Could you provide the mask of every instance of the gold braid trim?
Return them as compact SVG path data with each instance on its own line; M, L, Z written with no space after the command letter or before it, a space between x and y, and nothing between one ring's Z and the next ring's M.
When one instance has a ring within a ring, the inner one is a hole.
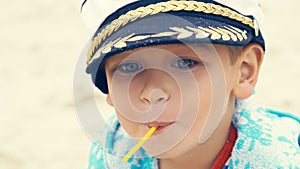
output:
M247 40L247 31L245 30L241 30L235 27L231 26L227 27L228 26L218 27L212 27L210 26L206 28L199 26L195 28L187 26L185 28L173 27L169 27L170 31L162 32L156 34L140 35L136 35L133 33L124 37L120 37L115 40L111 41L104 45L99 48L95 54L95 55L100 56L101 54L105 54L111 52L112 48L118 48L120 49L128 46L127 43L130 42L138 41L143 40L149 38L165 37L176 36L177 39L184 39L188 38L194 35L196 39L202 39L210 37L210 39L214 40L218 40L222 39L223 41L227 41L231 40L237 42L235 41L240 41Z
M211 4L213 3L208 3L193 1L185 1L171 0L166 2L160 2L156 4L152 4L144 7L140 7L134 10L129 11L125 14L122 15L118 18L114 20L97 34L93 41L90 49L88 53L87 64L90 62L96 49L99 47L100 43L114 32L118 30L121 27L140 18L159 13L163 13L173 11L192 11L223 16L240 22L253 28L254 28L254 23L252 19L248 17L242 15L228 8L223 7L219 5Z

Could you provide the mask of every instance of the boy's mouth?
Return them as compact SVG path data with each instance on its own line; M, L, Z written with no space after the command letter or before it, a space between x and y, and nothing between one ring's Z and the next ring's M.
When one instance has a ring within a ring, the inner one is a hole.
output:
M148 128L155 127L157 127L156 132L164 129L170 126L174 123L176 122L152 122L147 124Z

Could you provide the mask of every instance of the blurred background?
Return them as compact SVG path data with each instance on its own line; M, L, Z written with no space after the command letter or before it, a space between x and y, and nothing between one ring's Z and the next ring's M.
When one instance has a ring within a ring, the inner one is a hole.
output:
M2 0L0 8L0 19L1 23L0 30L0 135L0 169L35 169L39 168L48 169L81 169L87 167L89 146L91 142L82 129L78 121L73 102L73 76L76 63L81 51L89 36L81 21L80 12L81 0L66 0L62 1L42 0L20 1L14 0L6 1ZM256 101L263 105L300 114L299 98L300 88L300 59L298 52L300 35L299 30L300 22L297 18L300 14L299 6L300 1L294 0L279 1L263 0L261 4L265 14L265 36L267 43L267 51L256 93ZM109 6L109 1L104 2Z

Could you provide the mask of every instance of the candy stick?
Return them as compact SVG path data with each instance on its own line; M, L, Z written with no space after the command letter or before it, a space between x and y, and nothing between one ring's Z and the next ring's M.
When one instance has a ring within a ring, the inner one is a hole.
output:
M123 162L127 162L132 155L140 148L149 137L153 134L157 127L151 127L148 131L138 143L124 156L123 161Z

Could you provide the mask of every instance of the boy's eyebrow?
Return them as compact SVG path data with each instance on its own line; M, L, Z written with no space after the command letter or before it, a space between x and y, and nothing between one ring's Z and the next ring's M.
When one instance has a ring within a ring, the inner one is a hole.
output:
M186 54L182 55L178 55L177 54L178 58L183 59L194 59L201 62L203 61L202 57L201 57L197 55L193 56L195 55L191 55Z
M194 58L196 57L200 59L201 59L202 54L200 52L206 51L210 51L214 50L214 48L210 46L206 45L198 44L194 44L196 45L189 46L191 47L187 46L188 51L181 51L181 49L175 50L177 51L173 53L177 53L177 56L184 56L189 57L193 56Z
M113 68L120 64L122 61L123 60L117 60L109 61L109 63L107 59L105 62L107 62L105 64L105 68Z
M202 57L200 56L198 52L202 50L206 51L210 51L214 49L213 46L212 46L205 44L189 44L184 46L186 47L182 48L179 46L181 45L175 44L171 46L175 47L173 46L177 47L176 46L178 47L172 50L174 51L169 51L172 53L176 55L177 57L182 58L196 58L201 61L203 61ZM127 51L108 58L105 61L105 65L107 65L109 67L114 67L120 63L130 55L134 50L132 51ZM157 46L161 46L163 45L159 45Z
M117 54L119 55L113 56L111 57L106 59L105 61L105 65L110 66L108 67L113 67L113 66L118 64L122 62L128 55L127 55Z

